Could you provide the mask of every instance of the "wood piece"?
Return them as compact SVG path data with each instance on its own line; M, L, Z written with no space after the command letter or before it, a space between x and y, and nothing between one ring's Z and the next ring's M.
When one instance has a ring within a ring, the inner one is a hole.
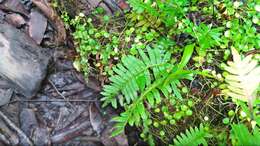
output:
M65 128L56 134L51 137L51 141L53 144L58 143L62 143L70 140L80 135L81 135L82 132L86 130L86 129L91 127L90 122L86 119L82 119L84 120L79 120L74 124L69 127Z
M77 106L75 109L77 110L71 110L71 112L67 112L69 111L64 109L68 109L65 107L61 107L60 109L60 113L56 128L54 129L57 130L57 131L62 129L66 127L78 118L79 118L81 114L85 111L85 106Z
M10 145L18 145L19 143L19 139L17 135L11 130L9 128L6 124L1 118L0 120L0 126L1 132L2 134L0 140L1 138L3 142L6 143L10 143ZM6 139L9 141L4 140Z
M34 41L27 35L21 32L14 27L10 25L6 24L0 24L0 51L1 49L0 58L0 76L1 76L9 81L17 91L27 97L31 97L35 95L35 94L39 88L42 81L45 77L47 70L47 66L50 60L50 56L47 52L47 50L40 47L36 45Z
M7 137L4 135L0 133L0 142L1 142L5 144L6 145L11 145L11 144ZM0 144L1 146L1 143Z
M32 39L35 40L38 45L41 44L42 40L43 40L44 34L46 30L47 26L47 20L40 12L35 9L33 9L30 14L29 29L29 34Z
M10 24L11 24L16 27L19 28L24 25L26 24L26 22L24 18L19 14L18 14L12 13L14 14L7 14L5 18L6 21Z
M4 10L5 11L9 11L18 13L24 15L22 16L26 16L28 19L28 14L29 14L28 12L20 2L19 0L5 0L4 2L0 4L0 9Z
M0 87L0 106L2 106L8 103L9 103L10 100L13 94L13 89L1 89Z
M29 136L32 135L33 130L38 126L38 125L35 114L33 110L27 108L23 108L21 112L20 113L19 120L20 118L20 125L22 126L20 126L24 133Z
M32 138L34 142L35 146L45 146L50 145L50 136L49 131L45 128L41 128L37 127L34 131L33 136L33 138Z
M95 131L99 136L104 128L103 119L99 110L97 106L95 105L97 104L92 103L89 108L89 115L91 116L89 116L91 124L94 130Z
M33 143L32 142L21 129L20 129L9 119L8 118L4 113L0 111L0 118L2 118L5 123L8 124L9 127L16 132L17 132L18 135L22 144L26 145L33 146Z

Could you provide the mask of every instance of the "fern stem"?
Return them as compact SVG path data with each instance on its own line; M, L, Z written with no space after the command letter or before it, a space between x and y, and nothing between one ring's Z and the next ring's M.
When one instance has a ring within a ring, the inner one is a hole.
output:
M148 88L140 97L141 98L138 98L135 102L131 104L128 110L129 111L135 111L132 109L135 109L138 104L139 103L144 101L146 97L146 95L152 91L152 90L156 88L160 85L161 85L163 80L165 79L163 77L161 80L160 78L158 82L158 79L157 82L154 82L153 85ZM129 116L126 121L126 122L125 126L127 124L129 119L130 119L130 116ZM131 112L130 114L132 114Z

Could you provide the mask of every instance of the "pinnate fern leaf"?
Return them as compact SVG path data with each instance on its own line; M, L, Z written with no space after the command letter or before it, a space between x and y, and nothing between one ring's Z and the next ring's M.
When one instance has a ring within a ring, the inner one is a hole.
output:
M244 124L233 124L232 127L231 133L231 137L233 145L242 146L260 146L260 132L258 128L256 127L253 132L252 135Z
M224 68L228 73L228 74L225 78L225 80L227 84L227 89L223 89L223 93L233 98L252 103L255 97L255 93L259 85L260 81L260 66L259 66L257 61L252 59L252 56L250 55L242 59L238 52L234 49L232 48L233 61L228 62L228 66L224 66L226 67Z
M169 68L174 66L169 63L170 59L170 53L163 54L160 50L156 49L148 49L148 57L144 51L139 50L140 57L141 55L142 60L130 55L126 56L122 58L122 63L119 63L116 67L112 68L116 75L109 78L112 83L109 85L105 85L102 94L104 96L103 100L105 105L112 103L113 107L117 108L117 105L115 96L122 94L124 98L119 98L119 102L121 106L124 106L123 103L129 104L134 101L138 98L138 91L143 91L147 87L151 85L152 79L156 79L166 75ZM155 96L158 101L158 91L154 90L151 94Z
M105 85L102 92L103 98L101 99L104 103L103 106L110 104L115 108L119 105L125 108L125 112L122 112L119 117L113 119L118 123L115 125L116 129L112 135L116 135L123 131L125 126L128 124L132 126L134 125L139 126L146 123L145 121L149 118L150 114L146 107L153 107L161 102L162 96L166 98L173 98L173 96L168 96L171 94L175 94L177 98L182 98L179 90L176 86L180 79L191 79L192 71L183 70L184 67L188 62L193 52L194 45L188 45L184 50L184 54L181 61L179 65L173 65L171 62L171 53L156 49L147 48L147 53L140 49L139 52L140 58L129 55L123 57L120 63L116 65L113 69L115 75L109 78L111 82L109 85Z
M207 132L205 130L202 124L201 124L199 128L197 127L193 128L191 127L190 129L186 129L185 133L181 133L180 135L176 136L176 138L174 140L174 145L177 146L197 146L203 144L201 145L206 146L208 145L206 139L204 138L212 136Z

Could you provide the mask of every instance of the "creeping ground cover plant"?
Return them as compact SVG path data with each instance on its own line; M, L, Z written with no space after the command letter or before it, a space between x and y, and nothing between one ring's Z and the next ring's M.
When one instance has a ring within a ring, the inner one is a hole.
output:
M67 27L71 32L77 52L74 63L74 67L85 75L86 79L91 76L96 77L102 85L101 100L103 107L110 106L120 112L112 119L115 123L111 137L127 131L131 127L136 127L139 137L149 145L162 145L195 146L217 145L226 146L246 145L259 146L260 136L260 94L260 69L259 65L260 55L260 37L259 32L260 2L252 0L242 1L220 0L162 0L126 0L131 9L110 15L106 15L104 8L98 7L88 14L79 13L76 17L70 17L66 12L62 12L62 17Z

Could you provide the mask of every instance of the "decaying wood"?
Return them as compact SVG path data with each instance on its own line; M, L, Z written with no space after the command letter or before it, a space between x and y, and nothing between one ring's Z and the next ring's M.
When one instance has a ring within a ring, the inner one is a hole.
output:
M53 22L54 27L56 27L57 33L57 43L61 45L65 43L66 37L66 32L65 27L62 20L61 20L59 16L53 8L44 0L32 0L33 4L37 6L50 21L52 24Z
M13 94L13 89L8 88L10 89L1 89L0 87L0 107L10 102L10 100Z
M18 145L19 143L19 139L15 132L14 132L11 130L9 128L6 124L1 118L0 120L0 141L1 141L6 144L9 145Z
M18 30L14 27L10 25L6 24L0 24L0 51L1 49L0 58L0 76L9 81L10 84L12 84L12 88L15 88L17 92L22 94L27 97L33 97L36 93L40 86L42 81L45 77L47 70L47 66L50 60L50 56L47 52L47 50L40 47L27 35Z
M94 130L95 131L99 136L104 128L104 123L103 125L104 120L103 120L100 112L98 108L95 103L91 103L93 104L90 104L89 110L90 120L92 126Z
M6 145L11 145L11 144L7 137L4 135L0 133L0 142L4 143Z
M28 108L23 108L20 113L19 120L20 118L20 126L24 133L29 136L32 135L33 131L38 125L35 114L33 110Z
M4 113L0 111L0 118L2 118L5 123L17 133L22 143L25 144L32 146L33 146L33 144L31 140L27 137L25 133L14 124Z
M24 18L19 14L14 13L12 14L7 14L5 18L8 23L13 25L14 26L18 28L26 24L26 22Z
M86 106L76 106L76 108L75 108L76 110L73 110L73 114L69 114L66 112L64 111L67 111L63 109L67 107L60 108L60 112L59 117L57 121L57 125L55 129L57 131L58 131L68 126L72 123L74 122L72 121L76 121L76 119L80 117L82 113L86 110L86 108L85 110Z
M56 134L51 137L51 141L53 144L58 143L62 143L70 140L82 134L86 129L91 127L90 122L86 119L84 120L80 120L78 121L74 124L69 127L67 127L62 130Z
M32 39L35 40L38 45L40 45L44 37L44 34L46 30L47 26L47 21L46 17L41 14L41 13L34 9L32 9L30 14L29 29L29 34Z
M28 12L23 6L20 2L19 0L8 0L4 1L4 2L0 4L0 9L4 11L13 12L18 13L26 17L27 19L28 17L29 12L28 14Z

